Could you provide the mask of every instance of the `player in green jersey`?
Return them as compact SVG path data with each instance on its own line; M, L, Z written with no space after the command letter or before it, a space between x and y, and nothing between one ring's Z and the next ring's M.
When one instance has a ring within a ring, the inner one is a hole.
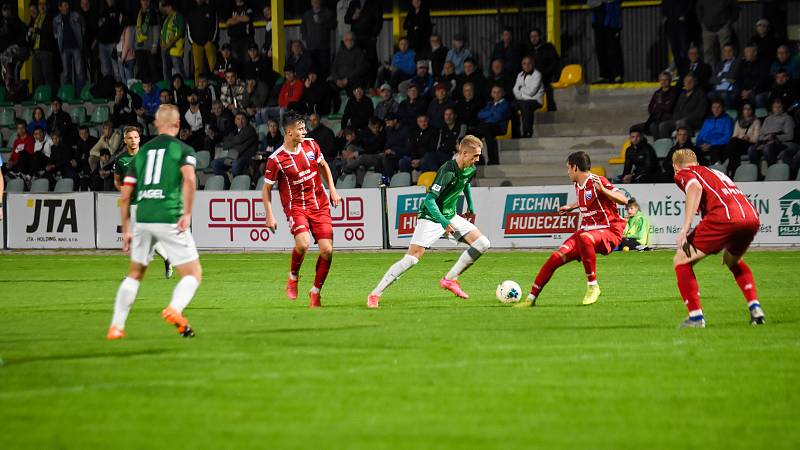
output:
M156 115L155 123L159 135L141 148L131 163L124 179L120 200L121 218L124 238L123 251L132 253L128 274L120 286L116 296L113 318L107 335L107 339L119 339L125 336L124 330L126 319L134 301L140 284L152 256L153 245L158 241L163 244L168 257L174 264L181 278L174 290L169 306L162 311L162 317L170 324L175 325L183 337L194 337L194 332L182 313L193 297L200 283L202 271L194 241L189 230L192 206L196 188L195 183L196 156L193 149L176 138L180 128L180 115L176 105L160 105ZM131 233L129 207L134 200L137 206L135 227Z
M405 272L416 264L428 248L444 235L448 235L470 246L460 257L444 278L439 281L440 286L465 299L470 296L460 288L457 278L491 247L489 240L467 219L456 214L458 198L463 193L467 202L469 216L474 214L469 182L476 173L475 165L481 155L482 143L476 136L466 135L458 145L458 151L454 159L447 162L441 166L431 187L419 211L417 224L407 253L400 260L390 267L377 286L368 297L367 304L368 308L378 308L382 292Z
M123 183L123 179L126 174L129 167L139 149L141 136L139 127L129 126L123 130L123 138L126 150L119 155L114 162L114 185L117 190L121 191ZM153 248L154 252L163 258L165 269L165 278L170 279L173 273L173 268L168 259L162 244L158 241ZM131 203L131 228L135 227L135 198Z

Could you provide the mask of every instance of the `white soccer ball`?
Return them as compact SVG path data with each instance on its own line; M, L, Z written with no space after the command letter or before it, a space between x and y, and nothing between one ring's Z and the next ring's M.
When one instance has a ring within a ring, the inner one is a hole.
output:
M522 297L522 290L519 284L512 280L506 280L497 286L496 291L496 298L502 303L511 303L518 302Z

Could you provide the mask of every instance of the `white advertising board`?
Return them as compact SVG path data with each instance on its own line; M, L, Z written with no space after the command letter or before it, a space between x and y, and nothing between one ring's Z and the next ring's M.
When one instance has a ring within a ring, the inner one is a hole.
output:
M97 236L96 241L98 249L122 249L122 244L121 223L119 205L119 193L96 193L96 232Z
M65 194L7 194L7 219L8 247L14 249L96 248L95 240L94 193L84 192Z

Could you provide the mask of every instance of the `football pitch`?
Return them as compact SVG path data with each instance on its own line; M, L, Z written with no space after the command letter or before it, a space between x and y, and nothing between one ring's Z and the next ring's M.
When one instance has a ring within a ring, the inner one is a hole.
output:
M714 256L696 266L708 329L675 329L687 313L678 296L670 251L617 254L597 258L602 296L595 306L578 307L586 286L581 264L573 263L558 270L534 309L511 309L494 299L495 285L506 278L518 281L526 291L547 253L490 251L462 277L462 286L473 297L463 302L435 284L459 255L455 252L432 252L384 294L380 310L365 309L366 295L401 252L336 253L320 310L309 310L303 293L311 286L316 255L308 255L302 272L300 300L290 303L283 294L289 256L277 253L203 254L204 281L186 312L198 337L183 339L159 318L176 280L165 280L157 259L141 287L122 341L105 341L115 292L128 264L121 255L7 254L0 260L0 449L178 448L195 449L271 448L371 449L690 448L705 449L800 448L800 314L796 296L800 251L753 252L746 258L755 275L768 324L750 327L745 302L731 275Z

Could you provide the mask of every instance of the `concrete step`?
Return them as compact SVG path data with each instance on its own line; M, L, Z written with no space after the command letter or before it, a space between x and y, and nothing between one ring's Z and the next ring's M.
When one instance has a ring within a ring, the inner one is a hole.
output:
M515 139L499 141L499 147L502 152L516 150L520 150L533 151L537 150L554 151L560 151L568 153L578 150L604 149L618 149L626 138L626 132L613 134L579 137L539 137L523 139Z
M627 120L620 120L616 117L610 120L601 122L552 123L534 123L534 136L539 137L589 137L618 134L626 134L634 122Z
M535 114L535 124L583 123L597 123L612 118L617 121L624 122L644 122L646 118L647 105L643 105L640 109L634 108L630 108L618 109L611 111L607 109L595 109L579 106L569 109L560 110L553 112L539 112Z

